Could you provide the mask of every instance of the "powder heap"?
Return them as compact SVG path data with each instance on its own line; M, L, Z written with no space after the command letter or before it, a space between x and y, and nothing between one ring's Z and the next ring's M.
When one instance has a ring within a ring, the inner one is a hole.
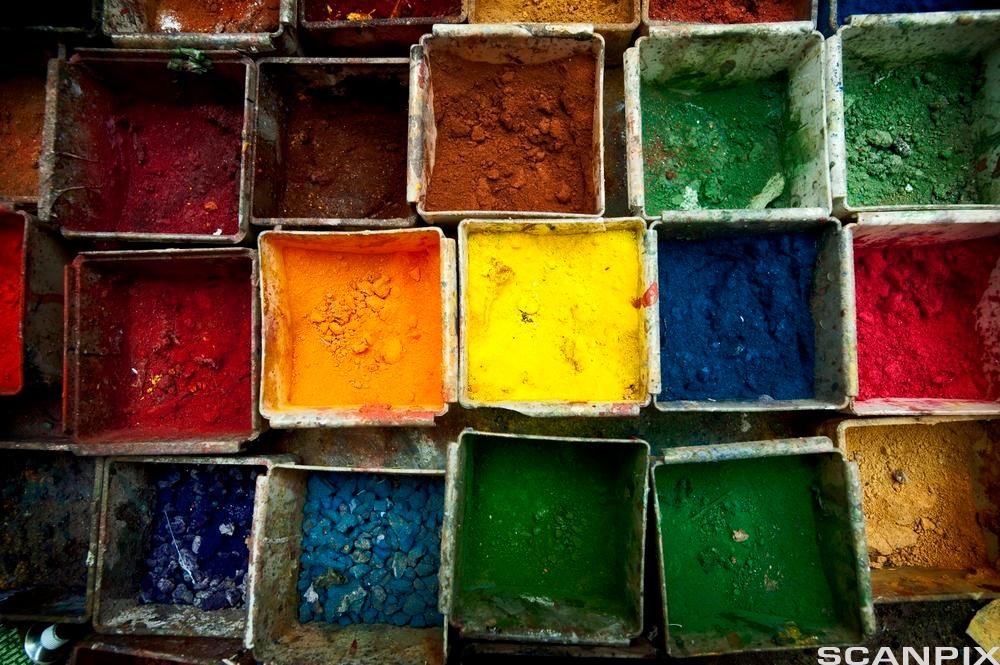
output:
M772 79L746 82L722 89L684 90L646 81L641 86L641 97L646 213L656 215L665 210L764 208L789 206L789 196L786 184L789 166L785 152L788 78L780 75Z
M152 516L154 526L146 554L146 572L141 582L140 602L190 605L208 611L244 607L256 478L259 470L237 466L159 466L153 476L157 489L156 509Z
M496 64L464 60L455 53L436 51L431 69L437 138L425 204L428 210L497 210L596 213L594 169L594 130L596 63L592 55L577 55L544 64Z
M477 0L475 22L485 23L548 22L563 23L576 22L602 24L607 23L627 23L633 20L631 0L533 0L527 3L519 0Z
M649 11L650 19L697 23L751 23L811 20L809 3L798 0L650 0Z
M937 61L916 63L888 69L874 66L846 67L844 77L845 133L847 156L848 195L852 205L877 205L982 203L977 183L977 173L989 169L994 177L1000 177L1000 159L994 164L978 159L977 143L982 139L971 128L976 116L974 101L983 88L979 65L964 61Z
M23 75L0 79L0 96L4 101L3 111L0 115L0 139L4 146L4 159L0 161L0 194L7 196L38 197L38 164L45 107L45 78L43 73L37 76Z
M982 334L980 308L988 305L995 309L1000 301L995 284L988 299L985 294L995 279L991 277L1000 259L1000 238L995 237L968 241L914 245L875 243L855 246L855 267L858 349L859 398L917 397L963 399L996 399L1000 394L1000 384L984 370L987 349Z
M804 399L814 397L815 328L810 306L818 242L815 234L784 233L692 241L659 239L659 284L660 288L662 400L708 400L759 399L766 396L776 399Z
M469 397L486 402L513 401L568 401L617 403L645 398L645 353L643 312L636 304L643 294L639 244L634 231L618 230L577 234L473 232L468 235L468 279L465 285L467 376Z
M443 482L411 477L362 474L326 473L310 475L302 525L302 550L298 587L302 600L299 609L300 622L323 621L344 626L352 624L388 624L418 628L443 625L443 616L437 611L438 573L440 562L440 533L443 516Z
M305 5L306 21L365 21L376 19L455 16L461 13L461 0L301 0Z
M905 13L997 9L1000 5L996 0L838 0L838 23L843 24L848 16L859 14Z
M25 278L23 260L23 248L24 226L21 217L8 215L0 218L0 340L5 340L0 346L0 394L12 394L18 392L22 386L23 340L21 332Z
M912 566L955 569L977 568L989 564L983 529L977 516L974 487L970 471L973 467L974 445L987 435L981 423L944 423L933 425L855 427L847 430L847 455L858 463L864 496L863 501L869 554L873 568Z
M152 5L149 20L150 32L237 33L269 32L278 29L280 0L157 0L148 4Z

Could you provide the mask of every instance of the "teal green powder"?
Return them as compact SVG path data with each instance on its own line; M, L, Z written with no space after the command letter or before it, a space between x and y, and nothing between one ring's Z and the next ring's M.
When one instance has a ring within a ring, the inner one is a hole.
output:
M849 203L858 206L982 203L977 182L977 170L993 169L995 165L977 160L977 155L985 155L985 140L974 132L975 107L982 85L979 65L966 61L938 61L919 63L888 69L873 66L847 67L844 80L845 130ZM1000 140L1000 133L991 140Z
M821 489L818 456L795 455L749 460L660 466L654 471L665 562L665 589L671 642L681 649L696 653L723 643L730 650L742 647L805 646L841 633L848 622L841 618L843 601L834 590L832 579L849 579L852 556L847 539L824 537L825 529L846 533L847 524L837 524L832 501Z
M781 75L767 80L752 80L732 87L692 90L644 81L641 90L646 213L655 215L664 210L765 208L789 206L786 136L788 120L787 77Z

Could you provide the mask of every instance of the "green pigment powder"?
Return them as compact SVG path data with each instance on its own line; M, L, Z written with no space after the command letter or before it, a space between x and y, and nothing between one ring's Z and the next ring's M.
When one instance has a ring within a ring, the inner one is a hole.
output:
M976 180L977 143L981 142L973 130L975 96L982 87L979 67L970 62L941 61L912 64L890 69L871 67L847 67L844 80L845 130L849 202L855 205L928 204L980 203Z
M644 447L619 444L528 442L482 436L467 437L468 455L463 479L466 495L460 512L455 588L455 616L462 624L477 629L575 629L613 632L640 629L635 590L639 584L642 500L646 451Z
M670 638L680 649L695 652L727 642L730 648L755 646L806 645L840 631L842 609L830 580L835 579L847 589L852 556L847 538L828 535L849 532L847 525L838 522L832 498L827 498L821 488L818 456L798 455L772 458L658 466L654 475L661 516L665 570L665 582Z
M785 207L789 206L786 142L788 109L787 98L788 82L784 75L769 79L748 81L736 86L716 89L686 90L644 81L641 88L646 213L655 215L664 210L731 209Z

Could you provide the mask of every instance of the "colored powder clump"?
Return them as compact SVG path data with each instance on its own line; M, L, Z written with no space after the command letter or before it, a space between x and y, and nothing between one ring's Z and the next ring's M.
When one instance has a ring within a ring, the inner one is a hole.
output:
M174 33L183 32L216 34L223 33L240 33L269 32L278 29L280 0L213 0L209 2L205 0L155 0L148 3L150 32Z
M641 581L637 576L641 518L645 454L636 446L595 443L533 442L481 436L471 438L464 476L465 495L456 517L458 524L454 601L456 617L478 628L564 628L558 616L576 610L591 613L591 621L583 622L579 613L565 620L579 629L592 622L598 630L639 622L635 596Z
M464 287L468 394L473 400L484 402L527 401L561 401L610 403L642 401L646 396L644 314L636 305L643 293L640 247L635 230L619 230L588 233L470 232L467 240L468 279Z
M996 325L990 324L1000 303L1000 283L993 277L1000 259L1000 237L955 242L918 244L854 243L858 349L859 399L896 398L996 399L1000 394L994 370L988 375L985 367L997 364Z
M443 516L443 482L413 477L364 474L326 473L310 475L302 525L302 551L297 589L301 595L299 618L300 622L323 621L344 626L355 624L387 624L417 628L441 626L444 619L437 609L440 559L440 533Z
M39 157L45 108L45 77L43 71L36 75L19 75L0 79L0 97L3 101L3 111L0 115L0 139L4 146L4 158L0 162L0 193L5 197L35 197L39 195L38 179Z
M461 0L302 0L305 4L305 16L307 21L366 21L374 19L398 19L416 17L433 17L454 16L461 13Z
M858 463L864 496L863 501L869 556L873 568L920 567L955 569L974 569L990 563L983 531L977 516L976 493L970 471L974 467L974 445L989 450L993 447L982 424L969 422L931 425L854 427L847 430L847 456Z
M797 0L651 0L649 7L650 19L698 23L721 23L726 24L772 22L811 20L810 3Z
M846 66L844 77L845 129L848 196L852 205L921 205L981 203L976 172L990 169L995 177L1000 176L1000 160L995 165L977 160L979 138L973 127L976 116L974 102L983 86L979 66L963 61L941 61L910 64L892 68L872 66Z
M558 23L578 22L602 24L607 23L627 23L633 20L632 6L630 0L535 0L531 2L524 2L520 0L477 0L475 23L553 22Z
M846 23L846 18L853 15L865 14L908 13L996 9L1000 7L1000 3L995 0L838 0L838 24Z
M364 253L289 245L280 249L286 300L283 305L287 319L288 352L276 361L287 376L287 394L279 398L295 407L402 408L417 411L440 411L444 404L442 297L440 260L437 247L418 246L417 242L390 253Z
M831 580L845 577L855 566L848 538L830 535L849 528L835 497L826 496L821 486L821 468L815 456L795 455L783 457L658 466L654 472L664 556L664 581L670 640L683 648L716 646L727 638L745 646L811 644L845 625L846 598L838 597Z
M7 215L0 218L0 340L4 340L0 347L0 394L14 394L21 389L23 382L23 340L21 328L24 311L23 305L25 282L23 255L24 225L21 216Z
M436 54L430 68L437 135L425 205L428 211L492 210L597 213L594 161L594 139L596 62L592 55L576 55L543 64L497 64L466 60L446 50Z
M784 233L702 240L673 240L661 236L658 244L660 293L662 400L710 400L759 399L765 396L779 400L814 398L815 329L810 306L817 251L817 236L805 233Z
M790 204L787 184L789 165L785 149L788 109L786 76L780 75L770 79L749 81L731 87L695 90L674 88L669 84L643 82L641 89L643 152L645 175L645 210L655 216L664 210L723 209L786 207Z
M154 471L153 478L157 491L152 533L145 558L146 571L141 581L140 599L142 603L189 605L208 611L244 607L256 480L259 470L239 466L217 465L196 466L168 465Z

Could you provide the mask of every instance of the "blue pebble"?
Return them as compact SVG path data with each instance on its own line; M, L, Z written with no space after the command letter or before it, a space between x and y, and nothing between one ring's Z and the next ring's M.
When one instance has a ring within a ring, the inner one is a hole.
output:
M410 622L410 626L416 628L422 628L427 626L427 623L423 615L417 615L413 616Z
M404 603L402 611L412 616L417 615L423 612L426 606L424 600L414 593L408 597Z
M395 614L393 614L390 620L393 625L399 626L403 626L407 624L410 620L409 616L402 612L398 612Z

